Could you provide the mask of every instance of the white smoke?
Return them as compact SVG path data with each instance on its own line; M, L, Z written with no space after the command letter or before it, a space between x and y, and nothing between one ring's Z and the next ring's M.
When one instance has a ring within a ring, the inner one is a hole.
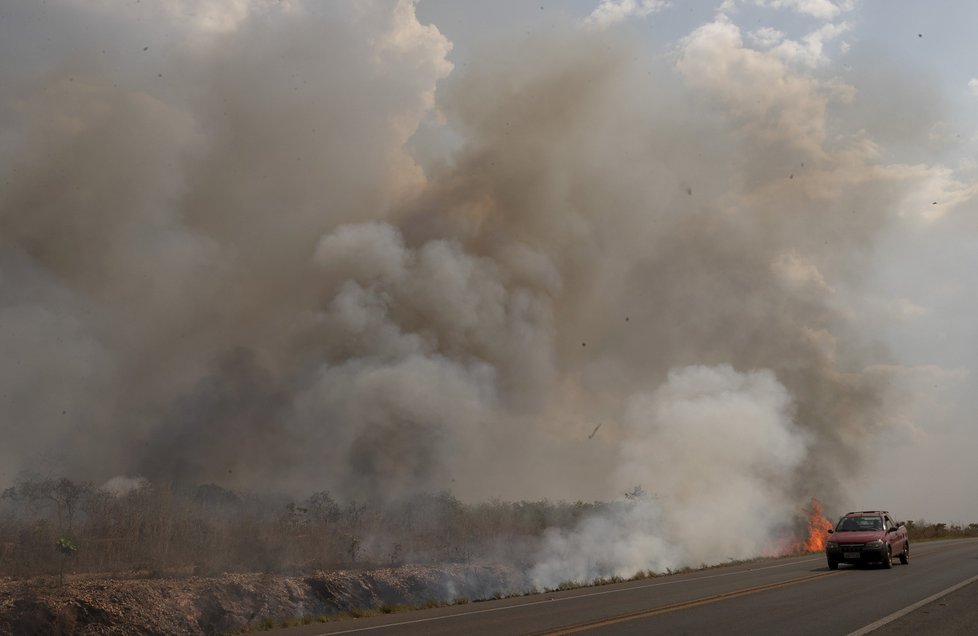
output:
M636 395L629 402L616 482L621 490L639 483L651 496L634 498L619 505L610 515L586 519L572 532L552 532L546 542L543 558L533 571L533 583L540 588L552 588L564 581L588 582L600 576L628 577L645 570L658 571L748 558L778 550L778 530L790 525L798 511L791 478L807 454L806 434L794 424L791 396L769 370L740 373L728 366L690 367L671 371L665 384L652 393Z
M689 562L714 562L727 558L740 559L757 554L772 541L771 530L789 522L797 512L798 503L790 480L807 453L806 433L794 424L792 398L769 370L740 374L728 366L710 368L692 367L670 372L667 382L651 395L632 398L626 416L626 431L618 477L619 486L637 483L657 495L668 520L664 532L687 545ZM718 536L718 525L726 530Z
M99 489L117 496L122 496L139 489L148 486L149 482L145 478L139 477L132 477L124 475L118 475L111 478L101 485Z

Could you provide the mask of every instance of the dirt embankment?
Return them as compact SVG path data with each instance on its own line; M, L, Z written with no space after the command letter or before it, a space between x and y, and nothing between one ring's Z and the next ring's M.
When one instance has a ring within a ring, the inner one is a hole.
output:
M0 580L0 633L21 635L38 634L221 634L261 626L264 622L302 616L330 617L346 612L402 605L418 606L434 602L452 602L463 599L476 600L522 587L517 572L491 565L448 565L440 566L408 566L363 571L347 570L314 573L304 576L253 574L226 574L215 577L131 579L66 577L63 588L56 579Z

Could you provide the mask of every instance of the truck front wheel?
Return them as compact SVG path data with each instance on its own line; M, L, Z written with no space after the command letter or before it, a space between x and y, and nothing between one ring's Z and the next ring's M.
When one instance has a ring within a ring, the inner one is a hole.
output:
M883 562L883 567L887 569L891 569L893 567L892 562L892 558L891 547L887 544L885 551Z
M839 562L837 560L830 558L827 559L828 566L830 570L837 570L839 566Z
M903 550L899 556L900 562L904 565L909 565L910 553L909 541L905 541Z

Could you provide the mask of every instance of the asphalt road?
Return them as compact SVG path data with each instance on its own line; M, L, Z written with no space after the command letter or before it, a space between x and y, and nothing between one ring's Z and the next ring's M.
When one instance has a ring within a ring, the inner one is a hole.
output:
M362 634L368 636L427 636L457 634L484 636L539 634L613 634L617 635L686 634L762 635L799 634L837 635L864 634L876 629L882 634L907 626L930 633L970 619L953 607L969 612L971 604L960 599L974 598L978 586L967 581L978 581L978 539L913 544L910 564L904 567L896 559L891 571L879 567L857 568L843 565L836 571L829 571L821 554L719 568L628 583L300 627L277 631L294 636L337 634Z

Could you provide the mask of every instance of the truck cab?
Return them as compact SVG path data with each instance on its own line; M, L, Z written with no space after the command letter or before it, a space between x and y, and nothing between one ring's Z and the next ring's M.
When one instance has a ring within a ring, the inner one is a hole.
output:
M905 526L894 521L888 511L860 511L848 513L840 519L835 528L829 530L830 535L826 544L826 556L829 568L835 570L840 563L854 564L879 563L886 568L892 568L892 557L898 556L902 564L907 565L909 561L910 544Z

